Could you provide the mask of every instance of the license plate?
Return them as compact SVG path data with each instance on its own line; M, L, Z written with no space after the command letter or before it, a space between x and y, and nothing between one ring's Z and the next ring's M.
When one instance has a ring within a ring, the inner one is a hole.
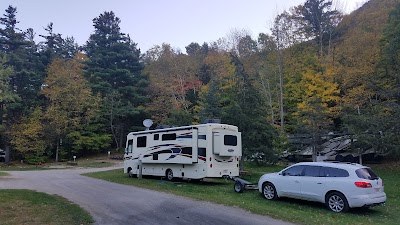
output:
M376 192L379 192L380 190L380 188L374 188Z
M227 174L228 172L228 170L226 169L222 171L224 172L222 173Z

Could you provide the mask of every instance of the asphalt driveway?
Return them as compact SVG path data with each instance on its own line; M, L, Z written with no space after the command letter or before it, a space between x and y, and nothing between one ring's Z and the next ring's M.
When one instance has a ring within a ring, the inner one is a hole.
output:
M253 214L238 208L225 206L207 202L193 200L178 196L135 187L113 183L79 175L83 173L99 171L110 169L115 169L115 166L110 168L85 169L46 170L42 171L7 171L11 176L0 177L0 189L29 189L47 193L60 195L81 206L89 212L95 219L95 224L104 225L122 224L126 225L130 224L141 225L141 224L184 225L189 224L226 225L230 224L235 225L256 225L260 224L287 225L292 224L267 217Z

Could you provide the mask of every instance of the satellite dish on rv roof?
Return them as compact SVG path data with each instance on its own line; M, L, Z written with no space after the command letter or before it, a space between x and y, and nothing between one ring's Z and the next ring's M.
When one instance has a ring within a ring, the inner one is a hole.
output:
M153 124L153 121L150 119L146 119L143 121L143 125L147 128L145 129L149 129Z

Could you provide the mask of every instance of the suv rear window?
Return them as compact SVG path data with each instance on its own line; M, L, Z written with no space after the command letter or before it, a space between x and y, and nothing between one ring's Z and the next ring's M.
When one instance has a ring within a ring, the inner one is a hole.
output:
M355 171L358 177L364 179L373 180L378 179L378 176L369 168L360 168L362 169L358 169Z

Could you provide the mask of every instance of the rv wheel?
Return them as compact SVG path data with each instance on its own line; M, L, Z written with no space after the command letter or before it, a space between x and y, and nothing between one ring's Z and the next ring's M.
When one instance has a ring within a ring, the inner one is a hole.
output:
M128 168L128 176L131 177L135 177L135 174L132 173L132 169L130 168Z
M173 175L173 171L170 169L169 168L166 172L166 178L168 181L172 181L174 177Z

